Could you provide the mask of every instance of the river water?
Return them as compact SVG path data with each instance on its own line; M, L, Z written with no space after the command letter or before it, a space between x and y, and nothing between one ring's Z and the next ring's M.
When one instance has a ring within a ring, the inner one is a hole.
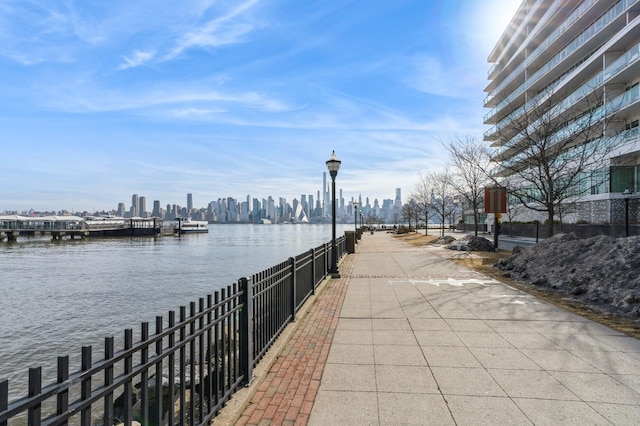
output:
M235 282L241 277L254 274L331 240L331 225L209 225L209 234L195 234L178 237L99 239L52 241L45 239L20 240L15 243L0 242L0 380L8 379L11 398L26 395L28 367L43 366L43 386L55 380L56 356L70 355L72 372L79 369L78 361L82 346L94 346L93 352L98 356L102 353L104 337L116 337L116 350L120 349L124 328L134 328L134 336L138 336L141 321L150 322L152 331L156 315L167 317L167 313ZM337 225L338 237L354 225Z

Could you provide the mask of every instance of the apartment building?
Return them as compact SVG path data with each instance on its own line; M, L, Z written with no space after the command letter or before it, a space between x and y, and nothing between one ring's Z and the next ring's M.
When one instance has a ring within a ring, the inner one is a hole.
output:
M484 105L488 110L483 120L489 127L483 138L492 145L498 164L496 176L511 180L511 184L529 185L534 192L539 190L515 171L536 166L530 146L546 130L553 129L554 135L545 135L550 142L545 148L561 143L565 152L583 147L592 147L591 158L597 158L599 152L603 154L601 163L590 163L591 170L581 170L581 179L576 179L561 198L563 203L571 204L562 220L568 222L583 220L592 223L620 223L631 204L633 220L637 221L640 185L640 0L524 0L487 59L491 63ZM546 219L545 215L529 209L520 209L515 220ZM545 107L546 117L531 115L534 109L538 112ZM509 203L522 205L522 200L511 198ZM582 125L584 131L575 132Z

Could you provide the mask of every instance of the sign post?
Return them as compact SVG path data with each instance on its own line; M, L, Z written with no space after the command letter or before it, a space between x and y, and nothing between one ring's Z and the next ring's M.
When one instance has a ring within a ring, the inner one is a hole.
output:
M498 250L499 218L501 213L506 213L507 197L507 192L505 187L485 187L484 197L485 205L485 213L494 213L494 250Z

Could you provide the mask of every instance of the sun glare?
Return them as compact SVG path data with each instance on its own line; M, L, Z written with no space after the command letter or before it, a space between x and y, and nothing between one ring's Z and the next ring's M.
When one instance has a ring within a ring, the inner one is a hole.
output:
M484 24L486 32L485 34L487 42L493 47L503 33L515 13L522 2L521 0L491 0L483 2L478 11L478 15Z

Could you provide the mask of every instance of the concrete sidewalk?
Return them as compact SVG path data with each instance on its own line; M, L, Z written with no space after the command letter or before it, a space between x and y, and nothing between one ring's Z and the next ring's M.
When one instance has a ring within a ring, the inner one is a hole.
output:
M329 289L319 296L296 333L305 343L295 349L289 368L278 367L268 373L274 377L290 375L292 382L306 381L304 393L298 385L286 404L288 384L263 385L241 419L240 424L385 425L573 424L640 424L640 341L546 303L449 261L450 252L436 247L415 247L397 240L388 233L365 234L355 255L350 255L341 267L342 278L328 283ZM325 352L326 364L318 357L310 369L305 352L316 347L317 336L331 343ZM334 308L342 302L342 309L326 309L317 317L324 296ZM274 409L273 398L264 403L264 395L276 396L283 393ZM326 318L331 326L313 327L324 322L317 318Z

